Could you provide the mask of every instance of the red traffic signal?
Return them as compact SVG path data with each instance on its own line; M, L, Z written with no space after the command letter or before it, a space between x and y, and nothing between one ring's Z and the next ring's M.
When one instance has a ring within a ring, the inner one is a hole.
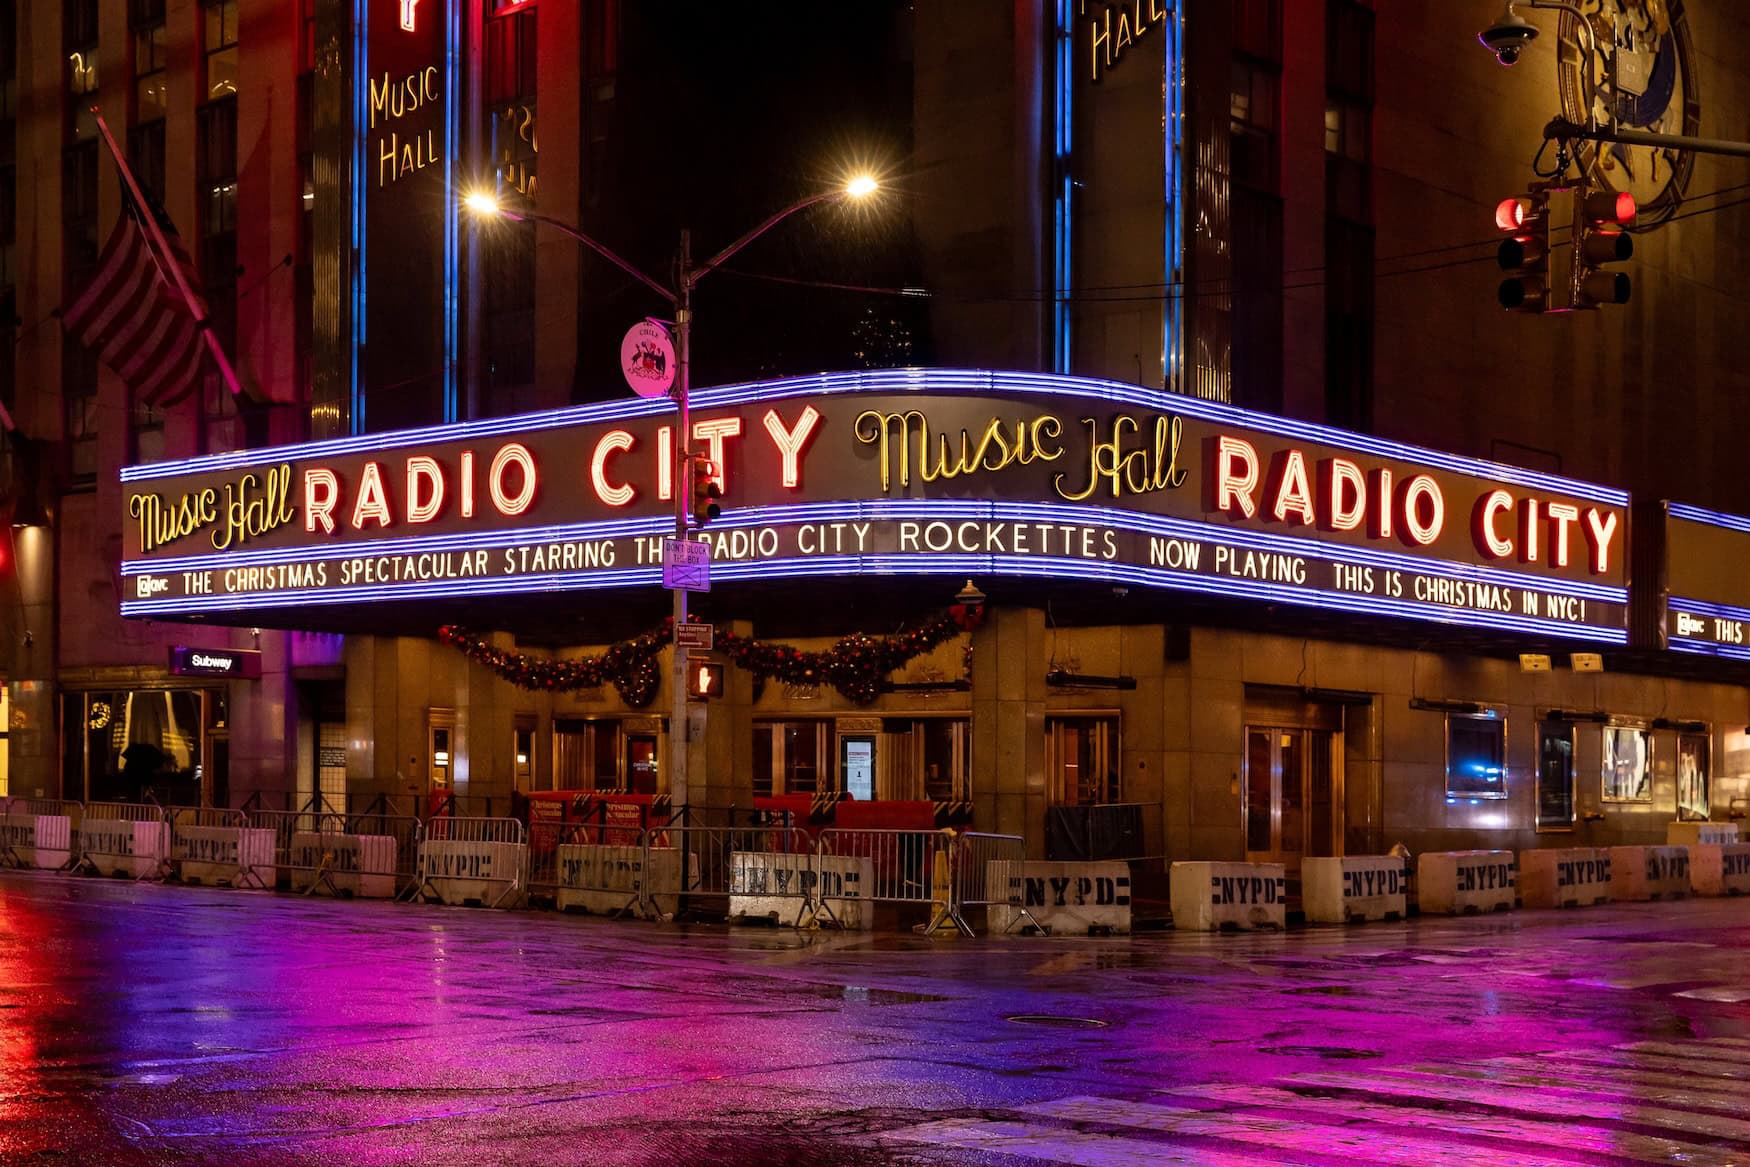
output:
M702 527L720 516L722 509L720 502L722 491L716 480L716 465L706 459L695 459L692 463L693 470L692 485L692 510L695 526Z
M695 700L707 700L723 696L725 681L725 669L722 663L708 662L689 662L686 668L688 697Z
M1504 309L1538 314L1549 309L1549 226L1547 194L1536 192L1528 196L1505 199L1497 205L1494 219L1498 227L1511 233L1511 237L1502 241L1497 250L1498 266L1510 275L1499 284L1498 301Z

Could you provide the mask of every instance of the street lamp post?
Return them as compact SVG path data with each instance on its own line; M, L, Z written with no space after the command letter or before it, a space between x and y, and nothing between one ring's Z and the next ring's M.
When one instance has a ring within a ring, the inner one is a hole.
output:
M850 179L843 187L810 195L773 214L698 267L692 265L690 231L681 231L677 280L673 289L650 276L594 238L552 216L505 209L491 192L474 192L464 199L465 208L482 217L497 217L540 224L557 231L583 245L641 283L670 304L676 333L677 377L672 393L678 408L679 434L675 443L673 483L675 539L682 542L687 536L688 497L691 484L690 366L691 362L692 294L697 283L777 224L797 213L823 202L864 198L878 190L878 180L866 175ZM687 650L679 644L679 626L686 621L687 591L679 586L672 588L673 616L676 638L672 648L670 739L671 758L670 795L677 809L686 807L688 800Z

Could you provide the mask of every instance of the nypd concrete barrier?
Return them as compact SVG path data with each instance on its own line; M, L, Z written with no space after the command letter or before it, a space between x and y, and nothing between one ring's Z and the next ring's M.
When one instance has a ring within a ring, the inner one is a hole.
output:
M731 921L763 920L786 924L834 923L846 929L866 929L873 925L869 894L875 883L874 864L867 856L794 852L736 852L732 854L728 915Z
M1696 894L1710 896L1750 894L1750 843L1734 843L1719 845L1702 844L1689 847L1691 887Z
M1667 829L1667 845L1686 847L1688 852L1691 890L1698 895L1716 896L1731 893L1726 876L1725 848L1739 844L1738 824L1733 822L1688 821L1669 823Z
M1518 880L1521 905L1529 910L1589 906L1607 903L1611 898L1611 858L1608 848L1542 848L1519 852Z
M86 804L77 835L77 845L80 853L79 868L104 876L138 879L162 879L169 873L171 847L170 830L161 808L156 805L96 802Z
M72 865L77 826L82 817L83 806L77 802L20 798L0 801L5 804L0 821L0 865L51 870L59 870Z
M417 880L408 897L452 905L516 906L527 894L528 847L522 822L503 818L469 818L442 816L430 819L418 847Z
M1067 862L991 860L986 863L986 886L1004 888L1003 902L987 905L988 927L993 934L1006 933L1030 924L1051 935L1129 934L1132 929L1131 880L1127 862Z
M1691 822L1671 822L1667 827L1667 846L1686 846L1703 845L1718 846L1739 843L1738 823L1727 822Z
M677 912L682 885L681 852L677 847L647 846L643 842L629 845L561 844L557 847L557 874L556 907L562 911L581 911L597 914L640 913L668 919Z
M1417 893L1419 910L1424 913L1453 915L1513 910L1516 898L1516 865L1514 852L1502 850L1476 850L1451 852L1426 852L1417 857Z
M1609 848L1611 867L1611 899L1621 902L1684 898L1691 892L1688 848L1681 846L1617 846Z
M386 835L355 835L336 830L294 831L287 853L291 890L305 894L324 889L332 894L364 898L393 898L397 892L397 839Z
M1207 931L1233 929L1285 928L1286 921L1286 869L1282 863L1208 862L1173 862L1169 876L1169 895L1174 925L1179 930Z
M252 828L243 812L210 808L167 808L172 834L172 858L178 879L191 884L226 885L236 888L272 889L276 883L275 834L271 828Z
M1336 923L1403 919L1407 913L1408 869L1405 860L1395 855L1303 858L1301 867L1303 906L1308 923Z

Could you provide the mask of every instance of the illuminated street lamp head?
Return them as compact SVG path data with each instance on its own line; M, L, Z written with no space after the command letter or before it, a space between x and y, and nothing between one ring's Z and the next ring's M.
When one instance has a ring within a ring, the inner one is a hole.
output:
M464 205L470 212L483 217L494 217L500 214L502 209L497 198L490 191L482 190L477 190L467 194L463 201Z
M863 174L850 179L845 186L845 194L853 198L861 199L874 193L879 187L879 182L873 175Z

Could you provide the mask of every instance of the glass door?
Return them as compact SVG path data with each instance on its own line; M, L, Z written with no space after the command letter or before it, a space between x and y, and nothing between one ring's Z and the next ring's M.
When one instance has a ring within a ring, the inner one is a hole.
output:
M1339 736L1329 731L1286 727L1248 727L1246 734L1244 796L1245 847L1249 862L1283 862L1291 876L1297 875L1303 856L1333 856L1341 853L1341 784Z

